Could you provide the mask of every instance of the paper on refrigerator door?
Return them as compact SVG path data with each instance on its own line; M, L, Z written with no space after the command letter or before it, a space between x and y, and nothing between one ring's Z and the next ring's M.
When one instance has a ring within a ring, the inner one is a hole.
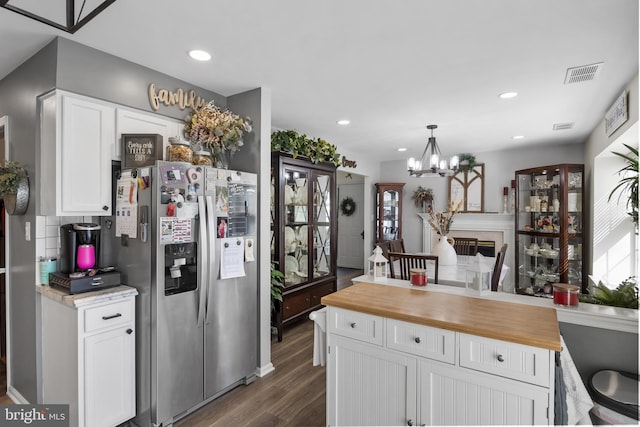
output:
M132 177L130 173L117 180L116 189L116 223L115 234L117 238L124 234L131 238L136 238L138 225L137 216L137 208L138 204L137 199L138 184L136 179Z
M233 238L228 238L220 239L221 250L220 253L220 279L226 279L246 276L244 268L244 253L245 249L244 240L242 237L235 237Z

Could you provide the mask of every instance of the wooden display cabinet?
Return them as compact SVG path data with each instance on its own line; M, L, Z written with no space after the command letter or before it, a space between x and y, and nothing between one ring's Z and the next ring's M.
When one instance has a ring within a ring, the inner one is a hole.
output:
M277 262L277 267L284 275L283 301L275 304L276 309L272 316L272 321L278 332L278 340L282 341L282 330L286 324L307 316L311 311L321 308L320 297L336 291L337 213L336 168L333 164L327 162L316 164L299 157L294 159L291 155L273 151L271 159L272 174L271 199L271 260Z
M565 283L580 286L583 293L587 292L586 270L583 260L583 229L585 225L583 204L584 174L584 166L580 164L560 164L516 171L516 205L515 226L516 230L515 255L515 265L520 266L516 274L516 293L552 298L554 283Z
M404 183L376 183L377 194L376 199L376 228L377 232L376 241L380 242L385 241L402 239L402 204Z

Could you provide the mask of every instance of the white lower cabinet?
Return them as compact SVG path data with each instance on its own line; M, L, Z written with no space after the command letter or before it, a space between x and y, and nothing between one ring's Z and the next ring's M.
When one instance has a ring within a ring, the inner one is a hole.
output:
M327 425L515 425L550 424L553 420L553 351L530 346L475 336L437 328L331 307L328 311L327 415Z
M135 417L135 316L134 294L118 297L93 303L83 304L80 298L78 306L71 306L42 296L42 391L44 404L62 403L70 405L70 426L87 427L111 427Z

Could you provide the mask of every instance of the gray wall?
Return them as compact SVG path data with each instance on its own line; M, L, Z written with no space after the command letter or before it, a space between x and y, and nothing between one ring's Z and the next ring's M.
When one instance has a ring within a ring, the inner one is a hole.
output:
M621 332L560 322L560 330L578 371L586 386L590 376L598 370L607 369L619 370L638 374L638 333Z
M515 171L526 168L564 163L584 163L584 144L567 144L538 147L520 147L507 150L474 153L477 162L485 164L484 196L485 206L485 212L502 212L503 205L502 201L503 187L510 187L511 180L515 179ZM449 198L448 193L448 178L437 177L419 178L410 177L406 169L406 160L382 162L380 166L380 182L406 182L403 193L403 235L406 251L415 252L422 249L422 220L416 215L419 211L411 201L411 196L418 186L434 189L434 207L438 210L446 209Z
M38 301L34 287L35 281L35 239L33 235L37 198L39 193L37 172L35 168L37 132L38 126L35 97L54 88L58 88L131 107L153 112L148 100L148 84L155 83L158 88L196 90L197 94L207 100L213 99L217 105L225 106L227 101L225 97L155 71L63 38L57 38L0 81L0 116L8 115L11 135L10 148L10 158L24 163L30 176L31 198L26 215L9 217L8 226L12 234L9 240L9 271L8 281L10 288L10 334L9 352L11 383L16 392L29 402L38 402L37 371L38 338L37 333ZM180 110L177 106L169 107L162 106L157 113L179 119L186 118L189 110ZM32 223L32 241L25 241L24 232L26 222Z
M11 380L15 388L29 401L36 402L37 343L36 330L37 307L34 287L35 275L35 238L26 241L24 231L26 222L30 222L33 231L35 227L35 215L36 209L34 197L37 180L35 164L35 151L38 125L36 115L36 95L55 87L55 77L56 45L48 45L37 55L27 60L11 73L0 81L0 116L8 115L10 134L9 158L23 163L29 175L31 196L27 212L22 216L8 216L7 221L7 229L11 232L7 266L9 272L7 280L10 295L7 303L10 308L9 329L11 340L7 356L11 364Z

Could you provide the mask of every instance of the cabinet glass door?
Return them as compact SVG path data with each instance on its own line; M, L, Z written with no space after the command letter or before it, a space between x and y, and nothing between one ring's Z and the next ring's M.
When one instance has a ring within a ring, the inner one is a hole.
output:
M284 196L284 207L285 211L284 218L284 270L285 276L284 281L285 287L307 281L309 277L308 258L308 237L309 215L307 202L309 193L307 184L309 175L305 170L285 169Z
M332 178L329 174L315 173L313 183L313 208L314 212L313 227L313 277L321 277L330 274L331 270L331 253L330 248L331 238L331 198Z

